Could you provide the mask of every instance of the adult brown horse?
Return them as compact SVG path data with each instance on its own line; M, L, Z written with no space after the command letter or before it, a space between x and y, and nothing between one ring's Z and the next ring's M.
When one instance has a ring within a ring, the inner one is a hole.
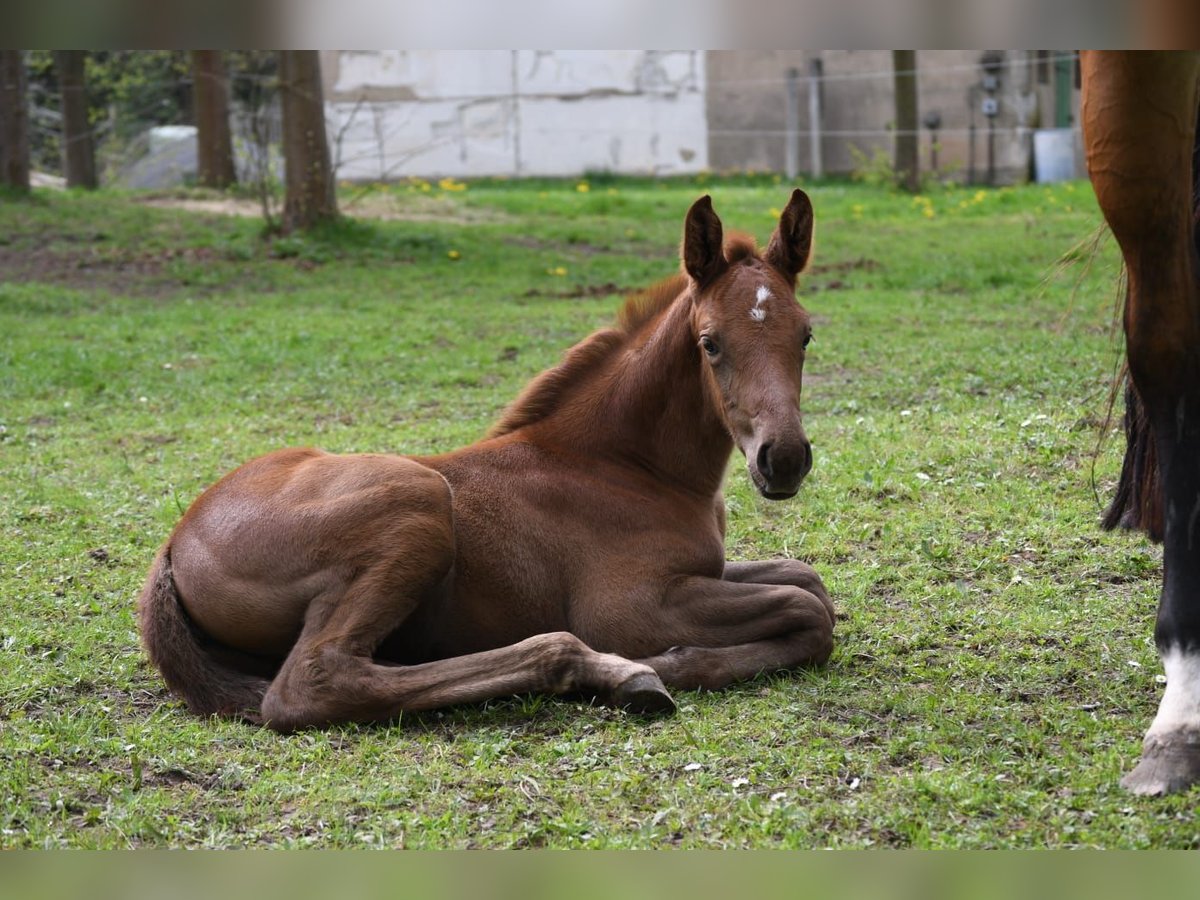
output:
M346 721L391 720L402 712L478 701L519 692L585 692L644 713L675 709L666 687L716 689L762 672L825 662L831 651L835 612L814 569L796 560L726 563L721 483L735 443L745 454L751 479L764 498L794 496L813 462L799 407L803 361L811 333L810 317L794 299L795 279L809 258L814 215L807 195L796 190L762 254L744 237L727 241L708 196L696 201L686 216L682 249L683 273L625 304L618 327L591 335L530 384L483 441L441 456L332 455L313 449L282 450L246 463L203 493L188 510L154 561L138 607L144 644L168 684L196 713L243 716L282 731Z
M1140 528L1163 542L1164 578L1154 638L1168 679L1158 712L1145 737L1141 761L1121 782L1134 793L1155 794L1181 790L1200 780L1200 281L1200 259L1197 255L1196 194L1200 164L1197 119L1200 54L1190 52L1085 52L1081 58L1083 82L1082 121L1089 171L1100 205L1122 251L1129 281L1124 317L1129 376L1126 415L1127 449L1117 494L1105 523Z

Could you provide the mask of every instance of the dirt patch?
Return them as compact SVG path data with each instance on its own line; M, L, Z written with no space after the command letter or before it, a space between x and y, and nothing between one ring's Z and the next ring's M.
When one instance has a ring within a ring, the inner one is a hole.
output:
M26 246L0 245L0 270L5 281L16 283L32 282L56 285L83 290L105 290L115 293L138 296L163 296L191 286L170 274L169 267L177 262L202 263L219 258L219 254L211 248L172 248L159 251L127 252L98 252L94 249L80 249L69 252L42 246Z
M863 257L857 259L812 266L805 273L807 280L802 281L801 293L816 293L821 291L840 290L855 286L842 278L837 277L821 280L821 276L842 275L860 271L871 272L884 268L878 261Z
M224 780L219 773L195 773L179 767L170 767L160 770L143 772L140 786L168 788L191 785L202 791L207 791L219 787L225 789L240 790L243 786L240 781L232 782Z
M525 249L539 251L550 251L557 254L574 254L586 257L603 254L610 254L624 252L618 248L596 244L581 240L572 240L552 241L526 236L514 236L506 239L506 243Z
M151 208L176 209L191 212L244 217L261 217L261 206L257 201L245 198L225 197L209 199L156 197L140 198L134 201Z
M357 218L422 222L426 221L450 224L476 224L503 223L517 221L502 210L464 206L449 196L436 194L400 194L384 191L369 191L344 201L341 207L342 213Z
M341 425L342 426L353 426L356 422L356 417L350 413L326 413L317 415L313 420L314 427L318 432L322 432L326 430L331 426Z
M528 290L520 296L529 298L538 297L546 297L567 299L596 298L614 296L625 296L634 292L634 289L620 286L612 282L607 282L602 284L592 285L576 285L572 288L556 291L533 289Z
M456 224L502 223L512 221L512 217L500 210L466 207L447 196L436 194L399 194L383 191L367 190L340 202L340 212L353 218L386 221L422 221ZM202 214L262 218L262 206L258 200L244 197L221 197L204 198L158 195L136 199L138 203L152 208L175 209ZM283 207L279 203L273 213L278 217Z
M863 257L855 259L815 265L806 270L807 274L816 275L838 273L843 274L854 271L876 271L883 268L882 264L875 260Z

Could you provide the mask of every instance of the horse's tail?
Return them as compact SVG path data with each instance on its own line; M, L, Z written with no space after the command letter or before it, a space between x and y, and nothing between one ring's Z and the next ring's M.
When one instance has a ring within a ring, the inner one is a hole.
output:
M184 610L172 575L169 545L162 548L156 557L138 602L138 614L143 644L151 661L160 672L171 691L184 700L191 711L200 715L217 715L258 721L262 699L271 681L263 671L263 665L236 651L220 646L202 634Z
M1126 449L1116 492L1103 516L1102 525L1107 531L1118 527L1144 531L1153 541L1162 542L1164 526L1161 492L1154 433L1132 380L1126 370L1124 375L1125 387L1124 427L1126 438Z

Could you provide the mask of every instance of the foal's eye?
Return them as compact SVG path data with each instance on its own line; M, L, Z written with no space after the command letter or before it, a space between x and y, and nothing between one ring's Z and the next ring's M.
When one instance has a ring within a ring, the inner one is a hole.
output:
M705 352L711 357L717 356L719 352L718 346L713 339L706 335L702 337L700 343Z
M807 334L803 341L803 346L806 350L813 339L813 334Z

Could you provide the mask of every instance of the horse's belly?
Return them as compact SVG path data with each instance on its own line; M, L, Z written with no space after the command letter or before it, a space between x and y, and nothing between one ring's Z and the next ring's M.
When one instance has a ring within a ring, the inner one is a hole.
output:
M669 582L683 574L720 577L724 561L722 538L708 505L681 517L668 516L641 497L621 505L619 496L570 491L567 486L550 498L533 490L522 493L520 481L508 485L507 495L455 490L456 532L459 553L452 586L437 617L430 615L428 630L416 618L403 629L421 630L420 645L437 648L433 657L459 655L514 643L537 634L565 630L608 647L644 620L645 606L661 602Z

